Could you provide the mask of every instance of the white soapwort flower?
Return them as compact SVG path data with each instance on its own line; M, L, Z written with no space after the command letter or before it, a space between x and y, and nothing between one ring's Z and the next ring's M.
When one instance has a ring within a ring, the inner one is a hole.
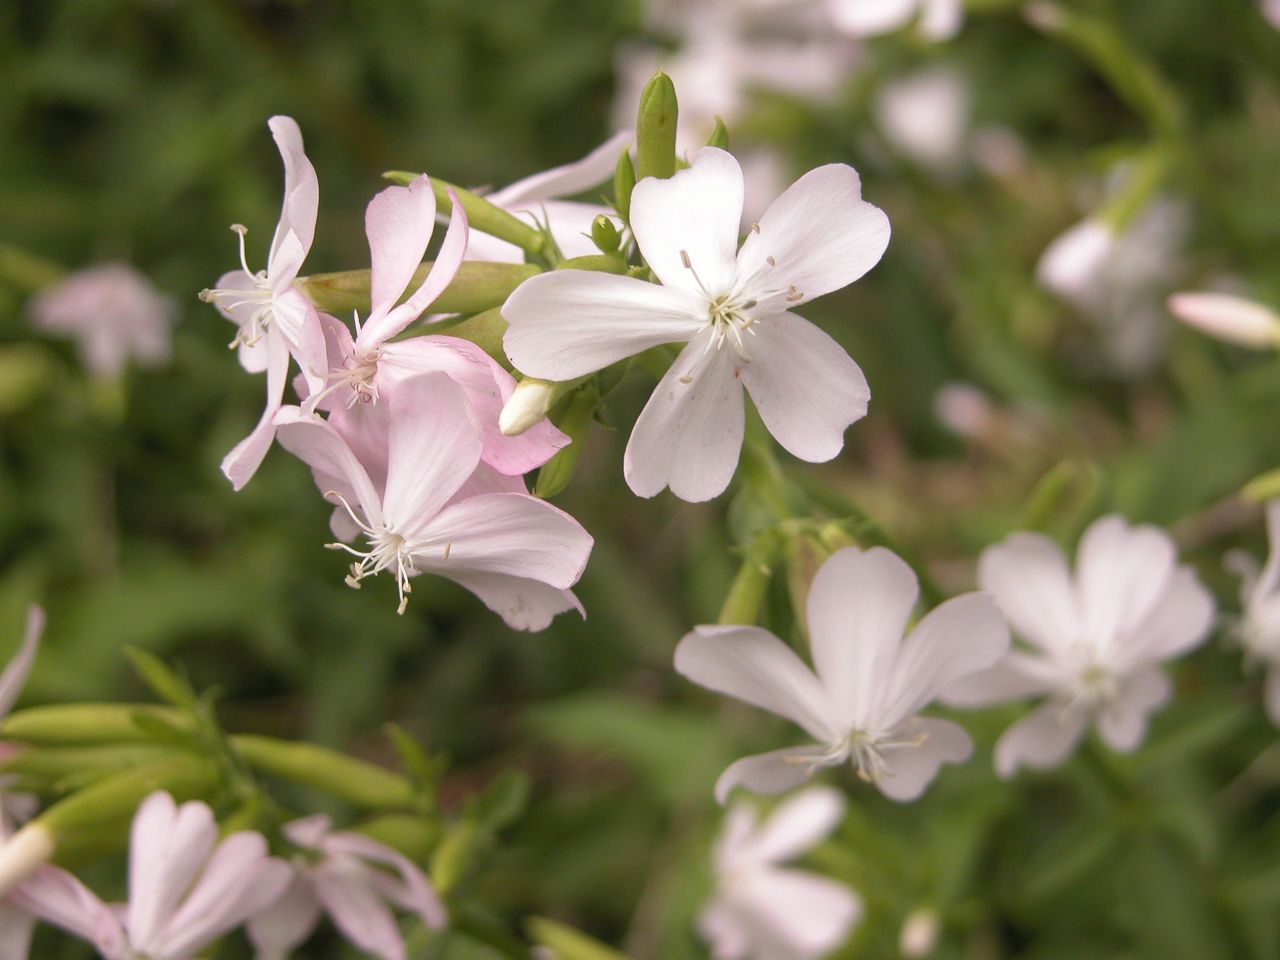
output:
M1000 776L1009 777L1022 765L1046 769L1062 763L1092 723L1105 744L1119 752L1133 751L1143 739L1149 715L1170 699L1171 686L1159 664L1188 652L1206 639L1214 616L1214 600L1189 567L1178 565L1175 544L1163 530L1147 525L1131 527L1123 518L1111 514L1092 523L1080 541L1074 577L1061 550L1049 537L1021 531L984 551L979 562L978 581L994 598L1025 646L1014 650L992 668L946 688L942 700L956 706L979 706L1042 695L1045 701L1004 732L995 748L995 765Z
M627 481L637 495L654 496L665 487L689 502L710 499L724 490L735 472L744 436L743 388L749 392L768 430L791 454L814 463L830 460L842 450L844 429L866 413L869 393L863 373L836 341L789 309L855 281L877 263L888 243L889 225L882 211L861 199L859 175L847 165L828 165L809 172L771 204L739 249L737 239L745 189L738 161L725 151L703 147L690 167L669 179L645 178L634 189L631 206L631 230L658 284L631 277L576 270L558 270L535 276L518 287L502 308L509 325L504 344L513 364L528 376L560 382L584 376L659 344L687 342L635 424L623 463Z
M970 95L965 79L952 68L931 68L888 83L878 93L875 103L875 115L882 132L891 145L921 166L941 174L949 173L964 163L970 115Z
M864 906L855 892L837 881L784 865L814 847L837 827L844 814L844 799L835 789L813 786L784 801L760 823L752 806L739 802L729 809L713 857L716 876L715 895L699 916L699 932L711 944L713 960L816 960L840 946L861 917Z
M795 786L821 767L851 764L859 776L893 800L912 801L922 793L943 763L959 763L969 757L973 745L966 731L951 721L918 715L941 691L957 680L994 664L1008 651L1008 630L990 597L976 592L947 601L923 618L904 640L903 633L918 599L918 581L912 570L896 555L880 546L864 551L850 547L836 552L818 569L807 600L807 620L815 669L811 670L789 646L769 632L753 626L700 626L682 639L675 653L675 669L698 684L791 719L818 742L743 758L727 768L716 783L716 797L721 803L738 784L760 793L778 793Z
M1169 310L1177 319L1213 337L1242 346L1255 349L1265 349L1280 346L1280 315L1265 305L1231 294L1211 292L1180 292L1170 296L1167 302Z
M1280 500L1271 500L1266 507L1266 521L1268 540L1268 557L1260 571L1253 557L1234 551L1227 558L1228 563L1241 577L1242 615L1236 629L1247 658L1263 665L1266 670L1265 705L1269 717L1275 725L1280 726Z
M916 20L919 33L928 40L941 41L953 37L963 24L964 0L824 0L835 28L855 36L873 36L897 30Z

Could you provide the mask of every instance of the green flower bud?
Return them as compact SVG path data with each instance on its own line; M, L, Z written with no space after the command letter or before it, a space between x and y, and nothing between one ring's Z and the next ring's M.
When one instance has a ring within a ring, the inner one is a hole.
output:
M542 271L536 265L467 261L462 264L450 284L430 306L432 312L472 314L500 306L521 282ZM370 270L365 269L332 273L316 274L298 279L296 286L319 309L337 316L348 316L354 311L368 312L370 308ZM406 288L406 296L420 285L434 265L429 260L418 267Z
M592 240L600 251L605 254L615 254L620 248L621 236L613 222L608 216L601 214L594 219L591 230Z
M574 473L590 429L597 402L596 390L589 387L577 392L569 402L567 408L557 424L560 430L570 437L571 443L560 450L545 464L540 468L534 487L534 495L544 499L556 496L566 488Z
M641 94L636 127L636 172L639 179L651 176L665 178L672 176L676 169L676 129L678 106L674 85L667 75L659 71L648 83Z
M415 805L416 797L413 785L407 778L379 766L309 743L288 741L250 734L231 736L231 745L244 761L256 771L321 789L349 802L368 809L410 809Z
M624 223L629 223L629 216L631 195L636 183L636 170L628 150L624 149L621 153L615 168L614 183L615 208Z

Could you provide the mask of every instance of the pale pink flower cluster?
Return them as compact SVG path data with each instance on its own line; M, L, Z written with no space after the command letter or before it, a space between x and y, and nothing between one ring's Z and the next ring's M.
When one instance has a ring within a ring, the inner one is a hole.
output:
M319 188L295 122L278 116L269 123L285 163L285 201L265 271L253 273L242 255L242 270L228 274L202 296L238 325L233 342L247 371L267 370L267 405L257 427L224 461L223 470L238 489L251 478L274 440L306 463L323 495L335 504L333 548L352 556L347 582L353 587L384 570L394 579L403 613L416 575L427 571L455 580L518 629L542 630L557 613L580 607L570 589L582 573L593 541L580 525L562 511L529 495L522 475L544 463L569 440L546 421L515 437L504 436L497 421L516 380L474 343L433 334L393 340L418 320L452 280L467 252L469 228L461 204L454 201L448 229L430 272L415 285L415 277L435 230L437 201L428 177L384 189L369 203L365 221L371 256L371 311L353 327L317 310L293 285L313 239ZM301 371L294 383L300 403L286 406L284 396L291 358ZM554 190L558 178L548 178L540 186Z

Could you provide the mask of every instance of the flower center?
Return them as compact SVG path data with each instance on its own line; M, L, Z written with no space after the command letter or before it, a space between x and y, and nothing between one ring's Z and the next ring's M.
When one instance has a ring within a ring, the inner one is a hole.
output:
M266 270L255 272L248 268L245 247L246 227L240 224L233 224L230 229L239 235L239 254L242 270L252 283L252 288L205 288L198 296L201 301L215 305L239 324L237 334L228 345L231 350L241 346L253 347L262 339L272 319L274 300ZM243 320L235 316L236 310L252 305L252 309Z
M924 731L911 735L898 731L884 733L855 729L822 753L814 755L796 755L786 758L788 763L807 765L809 775L822 767L838 765L847 761L851 763L858 777L865 782L877 784L892 773L884 758L884 751L888 748L921 746L928 739Z
M1101 664L1091 663L1083 669L1070 689L1071 697L1062 711L1064 715L1076 710L1092 713L1112 702L1119 695L1119 682L1113 672Z
M380 393L375 378L378 372L382 352L377 348L366 351L353 348L347 359L346 366L331 370L322 376L328 385L311 401L309 408L314 410L327 397L344 386L349 387L352 392L347 404L348 409L359 403L377 403Z

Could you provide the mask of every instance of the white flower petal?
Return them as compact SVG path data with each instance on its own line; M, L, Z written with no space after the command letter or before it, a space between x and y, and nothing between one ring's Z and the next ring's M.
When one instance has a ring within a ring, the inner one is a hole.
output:
M1109 515L1094 522L1084 533L1077 553L1077 580L1085 639L1099 655L1106 655L1120 638L1136 628L1155 612L1154 607L1169 587L1176 557L1176 550L1170 537L1164 531L1149 525L1131 527L1119 515Z
M1276 591L1280 586L1280 499L1271 499L1266 505L1265 511L1268 542L1268 553L1266 562L1258 576L1252 592L1255 598L1260 598Z
M17 700L26 682L35 659L45 627L45 614L41 607L33 605L28 608L23 637L18 651L0 674L0 719L8 714Z
M806 606L811 649L818 676L829 694L841 735L852 729L869 729L878 718L873 715L883 691L889 684L905 626L918 597L918 581L912 570L896 555L880 546L864 551L849 546L834 553L820 568L813 581Z
M548 380L567 380L586 375L655 346L689 340L707 325L706 303L682 290L645 282L635 278L588 271L564 270L540 274L525 281L510 295L501 312L510 325L504 337L504 347L513 365L524 374Z
M258 423L250 434L233 448L224 458L220 468L235 490L241 490L257 471L275 439L275 418L281 408L288 373L289 355L286 345L279 334L272 329L255 349L266 354L267 370L266 405Z
M127 919L130 941L136 948L143 949L159 940L177 905L190 888L217 838L217 827L210 808L203 803L191 802L177 807L169 793L158 791L145 798L132 822L129 863L129 901Z
M939 697L941 702L954 707L981 707L1025 698L1051 692L1060 686L1062 678L1060 671L1054 662L1017 651L1011 651L992 667L961 678L945 687Z
M36 921L34 915L7 903L0 903L0 960L28 960L32 933Z
M339 832L331 835L325 843L325 849L332 854L355 857L391 868L398 877L371 871L384 889L392 891L395 903L413 912L430 928L440 930L446 925L447 917L445 906L428 879L419 867L398 851L365 835L352 832Z
M316 893L335 925L352 945L382 960L406 960L406 950L393 914L374 886L366 868L358 869L356 865L330 861L322 864L316 871L314 881Z
M745 757L734 762L722 772L715 785L714 794L718 803L723 804L735 787L741 786L752 792L770 795L783 793L807 780L812 770L810 761L815 761L823 755L826 747L803 745Z
M1189 651L1206 640L1214 622L1216 604L1213 597L1189 567L1178 567L1167 580L1167 585L1149 615L1134 628L1115 651L1112 661L1116 668L1123 670L1135 665L1173 658Z
M378 193L366 208L365 224L372 258L371 281L371 319L392 309L405 291L414 273L422 261L434 230L436 209L436 201L429 178L423 174L406 186L391 186Z
M855 36L872 36L896 30L906 25L914 14L920 0L826 0L826 7L834 25L840 31Z
M984 549L979 562L978 581L982 589L990 593L1014 630L1021 638L1047 652L1065 652L1077 640L1080 628L1075 592L1066 560L1060 548L1049 538L1037 533L1016 532L1001 543Z
M853 168L843 164L829 164L807 172L775 200L749 232L737 259L736 276L755 299L793 306L853 283L879 262L889 242L890 225L883 211L861 199L860 177Z
M958 33L963 21L964 4L962 0L923 0L919 25L921 34L929 40L938 41L949 39Z
M799 856L815 846L834 831L844 817L845 809L844 795L834 788L823 786L812 786L785 800L771 812L749 843L751 853L762 861L778 864Z
M574 196L611 179L621 152L635 138L631 132L623 131L617 133L579 160L535 174L493 192L486 197L490 202L507 209L538 201Z
M268 274L273 281L292 282L301 264L301 258L295 263L286 264L281 257L280 247L288 235L292 234L304 258L312 245L319 204L318 179L313 166L306 155L302 135L296 121L286 116L274 116L267 123L279 150L285 169L285 184L281 215L273 240L268 260Z
M1045 770L1059 765L1076 746L1085 729L1086 717L1082 711L1070 709L1062 699L1051 698L1020 719L1001 735L995 747L995 764L998 775L1006 779L1012 776L1020 765Z
M996 664L1009 650L1008 628L990 596L984 593L971 593L948 600L926 615L901 645L888 686L892 693L883 700L880 712L881 723L890 727L915 714L955 681Z
M61 868L44 865L10 894L9 901L29 918L35 917L66 930L94 945L100 954L110 960L123 960L128 956L124 931L114 912L74 876ZM9 937L13 934L22 935L22 924L11 930L0 922L0 958L8 959L4 951L11 946ZM27 960L26 951L13 955L21 960ZM7 913L14 909L3 903L0 910Z
M842 943L863 912L861 901L850 888L831 879L799 870L771 868L759 871L749 878L738 895L743 912L753 933L752 941L756 956L763 958L800 958L825 956Z
M358 503L348 503L354 509L358 507L369 524L376 526L382 524L383 516L381 500L365 468L355 456L346 442L329 423L296 407L286 406L276 416L277 439L284 448L307 464L315 473L340 480L344 487L355 492Z
M585 610L572 591L550 586L537 580L491 573L449 570L439 572L474 594L491 610L501 616L505 623L513 629L534 632L545 629L556 615L574 609L585 619Z
M287 960L308 938L318 922L321 906L313 891L310 881L300 871L295 870L292 882L278 899L264 909L257 912L247 921L246 932L256 951L256 960Z
M751 361L740 366L740 377L770 433L791 454L809 462L826 462L843 450L845 429L866 414L870 393L863 372L838 343L812 323L794 314L781 312L748 329L756 335L745 338Z
M636 422L624 454L624 474L631 490L640 497L653 497L668 485L674 495L689 502L700 502L714 498L726 489L736 470L741 450L744 426L744 411L737 356L729 347L707 351L711 333L709 329L688 343L659 383Z
M1145 734L1149 715L1168 701L1172 693L1171 685L1166 675L1157 667L1145 667L1123 677L1117 697L1105 706L1096 719L1098 734L1107 745L1117 752L1130 752L1138 747Z
M893 746L884 749L883 756L887 769L883 778L876 785L884 795L899 802L913 801L919 797L935 777L943 764L954 764L966 761L972 753L972 740L964 729L951 721L928 717L917 717L899 729L903 738L920 737L918 745Z
M831 725L826 691L808 666L782 641L763 629L747 626L698 626L680 641L675 652L674 667L681 675L711 690L731 696L791 720L823 743L832 743L844 734Z
M1037 265L1036 275L1041 284L1058 295L1076 303L1088 303L1099 295L1100 278L1116 247L1117 237L1110 227L1090 217L1073 226L1053 240L1043 253Z
M645 178L633 189L630 210L630 224L638 246L647 264L664 285L701 295L706 302L728 291L732 281L744 193L743 173L737 161L729 152L706 146L696 153L690 166L667 179Z

